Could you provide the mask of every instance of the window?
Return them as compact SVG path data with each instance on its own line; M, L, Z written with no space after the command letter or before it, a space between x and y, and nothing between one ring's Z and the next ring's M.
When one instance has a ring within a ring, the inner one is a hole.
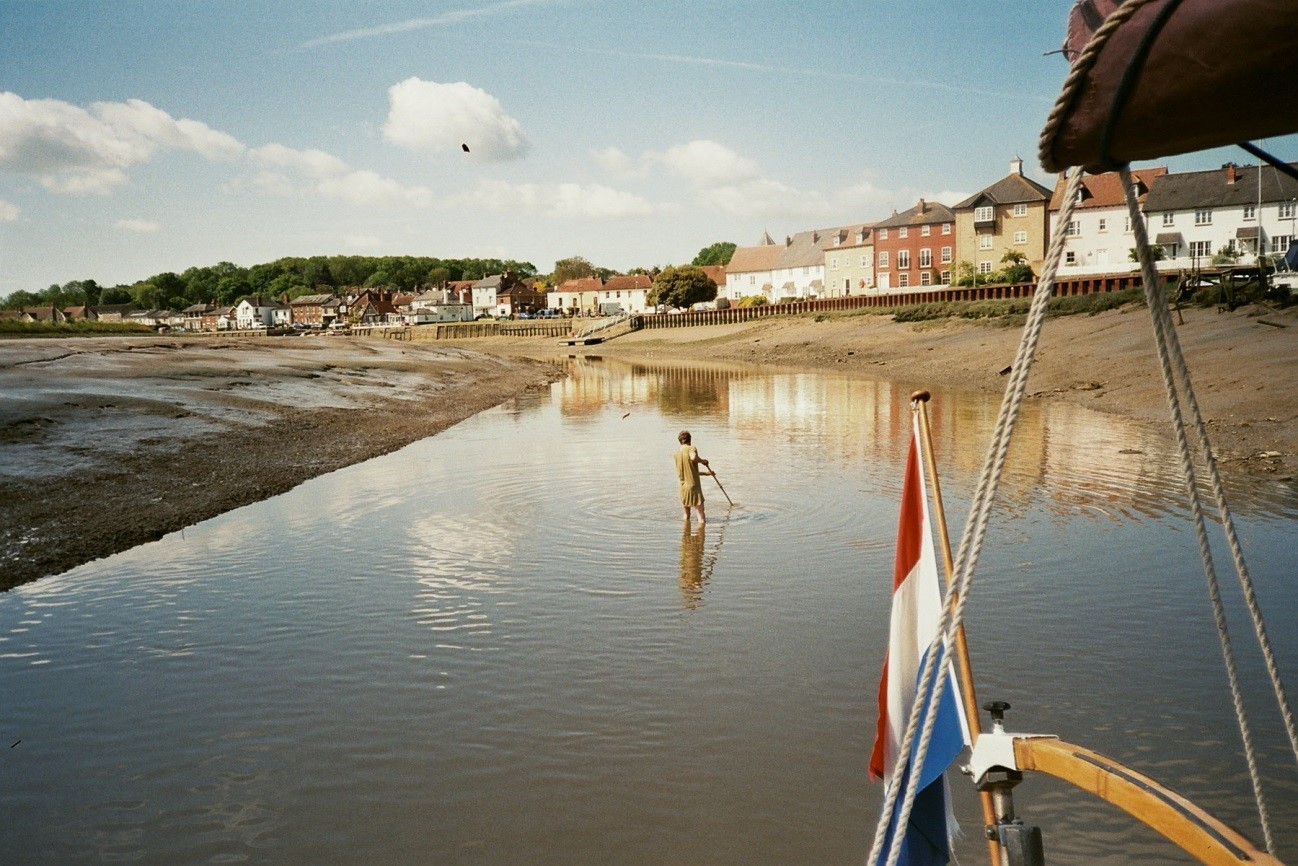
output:
M1212 225L1212 210L1195 210L1195 226Z
M1287 203L1280 203L1279 208L1278 217L1282 219L1292 219L1295 215L1295 202L1289 202Z
M1068 237L1077 237L1081 234L1079 221L1073 219L1068 225L1066 233Z
M1107 232L1107 219L1101 217L1098 221L1098 232Z
M978 265L978 272L981 274L989 274L992 270L992 263L989 261L980 261Z
M899 238L903 238L903 239L908 237L908 227L903 226L899 228Z
M940 273L940 282L943 284L949 284L951 280L951 275L949 270L942 270Z
M1076 200L1077 204L1083 202L1085 198L1085 188L1079 188L1077 192Z
M1174 226L1174 214L1170 212L1166 212L1162 214L1162 226L1166 227L1170 227Z
M1271 252L1274 253L1284 254L1288 249L1293 240L1293 235L1277 235L1272 238L1271 243Z
M928 237L931 233L931 225L926 224L921 227L921 236Z
M932 283L932 276L931 271L922 271L920 275L920 286L930 286Z
M750 275L749 278L749 285L751 286L755 285L755 275Z
M1171 243L1162 245L1164 250L1165 258L1174 259L1178 256L1179 248L1179 244L1175 243Z
M919 267L924 268L928 268L932 267L932 253L930 248L922 248L919 252Z
M1212 255L1211 250L1211 241L1193 241L1190 245L1191 256L1196 257L1209 257Z
M835 257L831 259L831 270L837 270L838 266L838 259Z
M886 228L880 228L879 231L879 238L886 241L889 237L889 230Z
M980 206L975 209L974 216L975 222L986 222L994 220L994 208L990 206Z
M979 242L978 247L981 250L985 250L992 249L993 245L993 236L990 234L981 234L977 237Z
M908 269L910 266L910 250L898 250L896 259L898 269Z
M1016 203L1013 208L1013 217L1023 217L1027 215L1027 203Z
M952 227L951 223L943 223L942 226L942 235L950 235ZM1290 215L1292 216L1292 212Z
M1013 237L1013 243L1016 245L1027 245L1027 232L1023 230L1019 231L1015 231Z
M1243 208L1243 213L1242 215L1244 220L1252 220L1256 219L1256 206L1252 205L1245 205Z
M1076 253L1073 251L1065 251L1064 264L1067 266L1076 266Z
M942 264L949 264L952 260L952 247L948 246L941 247L940 260Z
M1131 219L1129 216L1124 218L1124 233L1132 233L1132 226Z
M907 288L909 285L908 273L902 273L898 275L898 288Z
M889 267L889 251L880 251L878 254L878 266L880 269Z
M860 266L863 268L868 268L872 266L871 260L871 256L867 254L861 256L860 261Z

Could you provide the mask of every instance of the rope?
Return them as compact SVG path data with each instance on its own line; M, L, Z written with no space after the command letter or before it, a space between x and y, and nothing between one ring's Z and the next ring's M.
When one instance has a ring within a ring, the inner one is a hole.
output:
M1236 713L1268 852L1275 855L1266 805L1228 633L1216 574L1204 524L1199 490L1181 409L1183 399L1196 435L1219 516L1245 600L1293 751L1298 761L1298 742L1292 713L1274 656L1224 491L1224 487L1190 377L1168 309L1167 302L1150 255L1147 233L1132 186L1129 170L1124 168L1121 172L1141 261L1146 297L1153 321L1156 344L1177 438L1179 454L1195 525Z
M937 635L930 646L899 754L908 755L915 748L914 767L922 766L935 724L940 690L933 687L937 655L962 623L976 566L1015 425L1017 421L1029 374L1066 238L1066 230L1054 234L1029 312L983 470L978 482L955 564L951 592L957 593L956 607L943 606ZM899 795L906 762L898 759L888 784L868 863L877 866L890 820ZM886 860L887 866L896 866L901 853L901 844L917 792L919 772L911 772L906 784L901 809ZM1066 227L1071 221L1083 172L1082 168L1075 168L1069 182L1057 224ZM914 745L922 709L925 717L918 744ZM920 697L927 695L927 709Z

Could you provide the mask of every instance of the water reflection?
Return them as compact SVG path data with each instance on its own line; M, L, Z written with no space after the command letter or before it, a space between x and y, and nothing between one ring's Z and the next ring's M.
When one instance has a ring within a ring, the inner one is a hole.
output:
M880 791L865 780L874 687L885 646L900 468L909 428L909 386L838 375L572 359L572 377L401 450L106 560L0 595L0 690L6 698L2 732L21 742L0 766L1 862L116 858L155 862L330 862L484 862L862 863ZM1161 502L1171 489L1164 446L1141 428L1070 406L1030 405L984 563L991 579L970 596L971 647L983 698L1011 701L1017 728L1050 731L1126 760L1247 825L1236 791L1247 792L1202 592L1186 587L1199 573L1191 536ZM1035 781L1023 787L1022 809L1047 827L1052 863L1113 863L1112 813ZM952 523L979 467L997 401L938 389L931 406ZM1291 514L1262 496L1242 531L1263 557L1254 575L1264 608L1296 607ZM683 527L672 458L677 430L689 426L738 505L728 511L717 488L707 527ZM1277 826L1298 827L1298 790L1280 778L1285 732L1265 722L1258 726ZM1121 852L1158 865L1181 862L1156 840L1124 833ZM1298 633L1282 626L1271 635L1286 670L1298 656ZM961 793L966 827L978 825L976 800ZM981 857L976 833L967 833L961 860Z
M680 546L679 582L683 605L689 609L697 608L702 602L704 581L705 583L703 560L707 534L707 524L700 524L695 532L688 521L684 521Z
M904 449L910 429L911 385L838 373L792 372L752 365L657 363L577 356L562 361L573 375L556 386L562 413L569 418L593 418L613 406L625 411L648 405L683 424L693 419L723 420L727 434L753 444L776 443L820 449L822 458L849 465L893 464ZM1061 515L1082 511L1096 518L1117 519L1182 512L1176 500L1180 476L1173 443L1165 430L1063 402L1030 402L1024 405L1004 471L1000 503L1011 517L1021 516L1025 507L1039 500ZM937 460L956 498L972 490L1000 404L984 395L948 390L937 386L929 406ZM1285 485L1228 477L1228 494L1235 508L1298 515L1298 492Z

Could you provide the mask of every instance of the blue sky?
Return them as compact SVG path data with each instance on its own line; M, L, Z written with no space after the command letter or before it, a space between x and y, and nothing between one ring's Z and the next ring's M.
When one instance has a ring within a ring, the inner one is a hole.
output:
M950 204L1004 176L1014 155L1024 157L1028 175L1049 184L1035 157L1039 131L1067 72L1058 54L1070 0L747 3L740 0L447 0L443 2L103 2L0 0L0 295L89 277L109 285L223 260L248 265L288 255L380 254L515 258L549 271L557 259L577 254L616 270L689 261L702 246L882 218L924 197ZM1214 151L1160 162L1178 171L1249 160L1241 151ZM1291 137L1267 143L1285 159L1298 159L1298 143Z

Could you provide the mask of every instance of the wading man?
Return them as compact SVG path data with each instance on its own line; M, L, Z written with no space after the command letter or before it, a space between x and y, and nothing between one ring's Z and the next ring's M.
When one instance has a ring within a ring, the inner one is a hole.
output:
M697 510L701 524L706 522L704 499L701 486L699 464L706 468L710 465L707 460L700 457L691 443L691 434L686 429L678 434L678 440L681 446L675 454L675 460L685 521L689 522L691 506ZM701 474L712 475L709 469Z

